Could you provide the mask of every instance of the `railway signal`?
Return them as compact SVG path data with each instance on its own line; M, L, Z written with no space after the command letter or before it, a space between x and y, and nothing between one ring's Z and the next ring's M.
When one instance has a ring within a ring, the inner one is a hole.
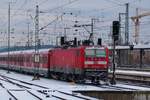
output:
M113 35L114 41L117 41L119 36L120 23L119 21L113 21Z
M112 25L113 24L112 26L113 28L112 32L113 31L112 37L113 39L113 75L111 80L111 84L116 84L115 73L115 66L116 68L115 61L115 53L116 49L115 51L116 41L118 41L119 33L120 25L119 21L113 21Z

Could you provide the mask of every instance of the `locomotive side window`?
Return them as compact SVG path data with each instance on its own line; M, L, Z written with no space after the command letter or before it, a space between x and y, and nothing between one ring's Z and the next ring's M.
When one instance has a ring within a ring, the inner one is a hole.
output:
M105 50L100 49L96 49L96 57L106 57L106 53Z
M86 50L85 51L85 55L88 56L95 56L95 50L93 49L88 49Z

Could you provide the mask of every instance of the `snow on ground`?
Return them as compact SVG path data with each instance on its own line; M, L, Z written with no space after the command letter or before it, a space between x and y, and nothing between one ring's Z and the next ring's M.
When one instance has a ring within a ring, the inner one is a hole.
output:
M68 95L63 95L58 91L62 91L63 92L72 94L72 91L111 91L113 90L108 88L104 88L93 86L87 85L83 85L72 83L61 81L50 79L44 78L40 78L40 80L34 80L33 82L33 76L25 75L14 72L10 72L8 75L7 71L3 70L0 70L0 74L3 75L20 80L30 83L36 84L41 86L48 87L50 91L48 94L51 96L52 96L53 95L58 96L56 95L61 96L61 95L67 97L65 98L70 98L70 96ZM11 91L11 93L15 95L19 98L23 98L21 97L26 96L27 98L20 99L22 100L26 100L28 97L30 100L35 100L35 97L29 96L29 93L25 91L20 91L16 92L15 90L15 92ZM131 88L136 89L140 91L150 91L150 88L136 86L121 84L116 84L115 86L123 87L127 88ZM39 96L43 98L45 97L45 99L43 100L49 100L44 96L46 95L43 95L37 92L36 90L41 90L41 91L45 89L41 88L38 88L34 86L30 86L32 85L28 86L32 88L33 89L29 91L31 92L38 95ZM6 89L15 89L20 90L22 89L18 87L4 81L1 81L0 79L0 83L1 83L6 87L8 88ZM10 100L8 99L10 96L4 88L0 87L0 96L5 98L2 99L5 100ZM51 100L53 100L54 97L52 97L51 98ZM74 99L73 96L72 99ZM56 100L56 98L54 99L54 100Z
M91 90L89 91L96 90L104 90L104 89L93 86L83 85L79 85L72 83L65 82L51 79L41 78L39 79L41 80L34 80L33 82L33 76L25 75L14 72L10 72L8 75L7 71L3 70L0 70L0 74L6 76L16 79L24 81L30 83L36 84L42 86L50 88L46 91L50 91L51 92L47 92L50 97L51 98L47 98L46 95L42 94L36 91L39 90L43 91L47 89L45 89L38 87L26 84L25 86L32 88L31 91L29 88L29 91L33 93L42 98L44 98L44 100L56 100L58 99L52 96L53 95L60 97L66 98L70 100L80 100L80 98L78 99L74 99L77 98L70 95L66 95L62 93L59 92L59 91L67 93L72 94L72 91L79 90ZM19 87L5 81L0 80L0 83L2 83L12 94L16 96L18 100L37 100L37 98L36 98L26 91ZM0 92L6 91L3 94L6 92L6 93L7 94L1 96L2 98L2 100L10 100L4 98L9 98L9 96L10 96L6 90L1 87L0 88ZM92 100L96 100L96 99L88 97L85 98L90 98ZM24 84L19 82L19 84L25 85ZM13 82L15 82L15 80L10 80ZM16 82L18 83L17 80ZM1 76L0 78L2 78ZM83 95L82 97L84 97Z
M15 89L19 90L22 89L17 86L13 85L13 84L2 81L0 81L6 88L7 86L7 89Z
M9 100L10 97L11 99L11 97L5 89L1 88L0 89L0 100ZM15 100L13 99L12 99L10 100Z
M69 82L60 81L51 79L41 78L39 79L41 80L34 80L33 82L32 78L33 80L33 76L25 75L13 72L9 73L11 74L6 73L8 72L4 70L0 70L0 74L6 75L10 77L18 79L24 81L35 84L42 86L48 87L49 89L53 90L68 91L66 92L71 91L79 91L77 90L83 91L81 90L86 91L93 91L91 90L98 91L106 91L109 89L106 89L94 86L86 85L82 85ZM134 86L132 87L137 89L144 90L150 90L149 88L142 87L136 86ZM11 89L15 88L15 89L19 87L15 87L8 83L9 84L5 84L8 85L8 89L10 87ZM130 88L133 86L126 85L122 85L123 87L127 87L129 86ZM122 73L127 71L124 71L123 71L117 70L117 72L121 72ZM37 87L33 86L31 87L36 90L37 90ZM138 74L136 71L128 71L130 73L134 72ZM145 72L146 75L150 74L149 72ZM120 85L122 84L118 84L116 85ZM144 72L140 72L143 73L145 73Z
M18 97L18 100L27 100L28 97L30 98L28 100L37 100L37 98L33 96L30 96L32 95L25 91L11 91L12 94L16 96L17 99ZM23 97L27 97L27 98L23 98Z
M40 78L40 80L34 80L33 82L32 78L33 80L33 76L26 75L20 74L13 72L9 73L11 74L6 73L6 71L2 70L0 70L0 74L5 75L7 75L9 77L15 78L20 80L35 84L39 84L37 85L48 87L52 90L68 91L84 90L90 90L88 91L94 90L101 91L99 90L104 90L104 88L95 87L95 86L84 85L80 85L73 83L66 82L62 81L54 80L52 79ZM33 87L34 89L34 86Z

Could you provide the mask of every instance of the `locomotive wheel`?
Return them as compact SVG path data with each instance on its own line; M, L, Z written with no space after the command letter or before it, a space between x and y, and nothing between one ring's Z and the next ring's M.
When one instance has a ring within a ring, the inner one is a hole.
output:
M69 81L74 82L75 80L75 78L73 74L70 74L69 77Z
M91 77L91 83L94 84L95 82L95 77Z
M63 81L67 81L67 74L65 74L63 73L61 78Z
M79 84L85 83L86 80L85 79L82 75L76 75L75 80L76 83L81 83Z
M57 79L57 77L55 73L51 73L50 75L52 79Z
M99 77L96 77L96 84L99 85L100 83Z
M91 83L94 84L99 85L100 84L99 77L92 77L91 79Z

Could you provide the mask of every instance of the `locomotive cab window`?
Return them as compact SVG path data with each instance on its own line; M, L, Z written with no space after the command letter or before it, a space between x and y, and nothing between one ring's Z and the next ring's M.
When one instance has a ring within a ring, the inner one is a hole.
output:
M88 56L95 56L95 50L93 49L86 49L85 51L85 55Z
M85 56L87 57L91 56L89 57L106 57L106 53L104 49L86 49L85 52Z
M105 50L101 49L96 49L96 57L106 57L106 54Z

